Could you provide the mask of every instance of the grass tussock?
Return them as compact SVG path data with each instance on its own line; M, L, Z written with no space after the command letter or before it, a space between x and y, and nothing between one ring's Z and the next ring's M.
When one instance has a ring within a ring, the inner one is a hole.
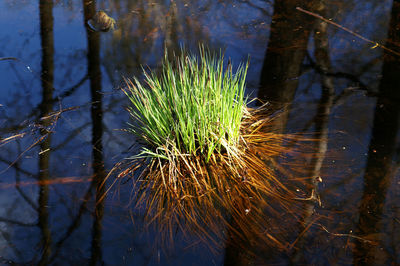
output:
M127 160L130 166L120 173L118 177L132 177L135 188L135 205L145 211L149 224L156 224L172 241L174 230L178 227L182 231L196 234L201 240L214 242L215 246L219 246L226 237L249 241L260 241L282 249L288 249L288 244L284 242L285 227L290 227L290 223L280 224L282 217L297 217L296 208L296 199L306 196L296 191L296 181L290 167L280 168L277 162L285 157L290 157L296 150L295 146L287 144L296 140L296 136L279 134L271 131L273 117L266 115L266 106L255 109L247 108L244 94L247 65L241 65L234 74L230 64L224 67L223 58L212 54L200 47L200 57L185 55L179 56L174 63L165 62L160 77L154 73L145 73L145 83L141 83L136 79L126 81L127 85L124 91L129 98L132 104L128 109L133 119L129 130L145 143L141 153Z
M171 161L172 158L193 156L200 155L208 162L213 155L225 152L230 156L237 157L239 152L238 148L240 133L240 126L245 110L246 102L244 95L247 65L240 66L234 74L231 63L224 69L223 57L219 58L201 47L199 60L196 56L186 55L179 56L173 64L165 60L161 77L153 73L145 73L145 82L143 86L136 78L134 81L126 80L128 86L125 92L132 104L128 109L134 121L129 130L143 140L148 145L137 158L142 157L155 157Z

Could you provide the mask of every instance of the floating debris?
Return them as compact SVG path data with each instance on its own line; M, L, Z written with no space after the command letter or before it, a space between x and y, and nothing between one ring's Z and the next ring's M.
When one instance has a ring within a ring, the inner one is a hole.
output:
M0 61L7 60L12 60L19 61L18 58L12 57L0 57Z
M103 11L99 11L90 19L89 19L87 23L92 30L106 32L115 28L115 24L116 24L115 20L106 14L107 13Z

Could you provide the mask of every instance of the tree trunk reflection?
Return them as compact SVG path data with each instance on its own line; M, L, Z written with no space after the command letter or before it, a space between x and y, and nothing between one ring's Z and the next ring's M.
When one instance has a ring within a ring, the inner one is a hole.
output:
M384 51L384 60L378 98L375 109L373 126L364 178L364 190L359 211L359 221L357 227L358 235L365 236L372 234L377 234L381 232L381 222L384 204L387 192L392 176L392 160L396 147L396 137L398 129L399 114L400 108L399 103L395 101L400 99L400 62L399 58ZM373 246L370 243L357 241L354 251L354 264L388 265L387 255L383 250ZM386 44L388 48L398 51L398 47L394 44L400 42L400 33L398 29L400 22L400 1L394 1L392 7L388 38L391 41Z
M315 129L314 138L316 141L316 151L311 161L311 167L309 176L311 177L312 189L311 197L312 201L308 202L305 207L304 218L302 222L303 226L301 231L306 230L313 221L312 216L314 212L316 202L319 202L319 196L318 187L321 170L328 146L329 120L335 94L333 79L334 78L325 74L332 72L331 61L329 53L329 38L327 29L328 25L325 21L319 21L315 23L314 39L315 49L314 54L316 61L316 66L322 70L321 79L321 97L318 104L315 120ZM296 250L291 259L293 264L305 263L303 256L306 244L307 232L300 237L296 246ZM317 12L323 16L326 16L326 5L325 0L321 0L321 2Z
M260 83L258 95L259 99L266 102L270 102L273 110L283 110L282 114L276 124L276 128L278 132L284 132L291 105L295 95L298 84L298 80L301 73L301 68L306 55L309 38L314 26L315 19L296 10L298 6L302 7L309 10L314 10L316 5L319 5L319 0L309 1L304 1L297 0L293 1L275 1L269 40L260 78Z
M40 0L39 6L40 14L40 32L42 51L42 70L41 74L42 92L42 101L40 107L40 117L45 117L52 112L53 83L54 77L54 61L53 18L53 4L52 0ZM41 127L40 134L43 136L47 135L47 136L40 145L39 162L39 188L38 209L39 225L42 236L41 242L43 248L39 265L47 265L51 253L51 232L49 226L49 213L48 209L49 193L49 188L47 182L49 179L49 169L50 153L51 139L49 129L51 122L48 118L41 121Z
M105 177L105 171L104 166L102 141L103 131L102 119L103 115L102 110L102 96L100 60L100 33L92 31L89 27L86 27L88 52L87 56L88 60L88 75L90 80L91 102L92 136L93 176L93 181L96 185L96 201L92 233L92 244L90 264L95 265L102 264L102 251L101 247L102 231L102 221L104 213L104 203L101 199L105 191L104 187L102 184ZM84 16L84 20L86 21L94 15L96 11L96 1L83 0Z
M312 11L319 0L305 2L298 0L293 1L275 1L271 27L271 32L261 74L258 98L265 102L270 102L272 111L283 110L282 114L274 121L274 125L272 129L278 133L284 133L290 109L290 105L293 100L298 84L298 79L301 73L301 68L306 54L308 41L312 30L314 26L314 19L301 13L296 10L297 5ZM276 255L274 251L265 247L254 247L249 243L237 245L237 240L233 239L228 231L228 237L225 258L225 265L251 265L260 260L267 261ZM245 246L249 247L245 250L239 247ZM235 228L234 224L230 225Z

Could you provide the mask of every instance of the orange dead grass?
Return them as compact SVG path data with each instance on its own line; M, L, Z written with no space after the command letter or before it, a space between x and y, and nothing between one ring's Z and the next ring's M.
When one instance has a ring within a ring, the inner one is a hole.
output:
M303 147L311 147L306 143L314 141L297 135L280 134L270 131L275 118L265 115L265 108L249 110L250 116L243 120L241 128L240 156L230 158L225 154L215 154L207 164L201 156L175 156L169 160L153 159L147 163L142 160L130 161L128 167L120 171L118 178L132 178L134 187L134 196L132 200L135 207L144 211L148 226L156 226L157 231L162 232L164 237L161 241L174 241L174 230L179 228L184 235L196 236L200 241L211 243L213 247L222 248L229 233L229 239L235 239L235 243L259 243L284 250L290 248L291 244L287 237L290 231L294 230L293 225L298 223L301 213L302 200L308 197L304 191L309 180L305 163L294 162L293 167L286 163L285 167L279 166L279 162L303 154L307 157L310 150L305 152ZM110 173L118 169L114 168Z

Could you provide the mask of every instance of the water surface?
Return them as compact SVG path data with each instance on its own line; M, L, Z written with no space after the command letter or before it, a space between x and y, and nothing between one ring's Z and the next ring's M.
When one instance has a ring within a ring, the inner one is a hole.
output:
M5 264L36 264L71 265L79 263L101 265L206 265L313 264L317 265L365 263L378 265L400 264L400 212L399 137L400 35L398 14L400 7L398 2L370 0L362 1L288 1L146 1L140 0L104 1L36 1L9 0L0 2L0 58L0 152L0 263ZM200 42L215 50L223 50L235 65L251 57L247 83L249 95L271 102L271 108L284 111L277 129L282 132L302 132L311 134L318 140L314 144L319 155L303 163L314 170L307 175L323 180L317 184L322 205L305 206L304 218L287 238L292 245L281 251L271 250L268 245L238 249L234 239L227 239L222 248L213 248L213 244L200 242L193 236L184 237L179 230L174 234L174 247L164 247L154 244L163 234L155 229L145 233L142 212L129 205L131 194L129 183L112 186L102 204L95 204L114 180L112 176L104 188L98 184L115 163L135 152L130 147L136 142L132 136L121 131L129 119L126 111L127 101L119 89L125 77L142 77L142 66L157 70L160 66L165 49L177 51L183 46L195 52ZM115 29L107 32L96 32L87 27L87 22L97 10L103 10L116 21ZM347 31L297 10L298 5L352 31Z

